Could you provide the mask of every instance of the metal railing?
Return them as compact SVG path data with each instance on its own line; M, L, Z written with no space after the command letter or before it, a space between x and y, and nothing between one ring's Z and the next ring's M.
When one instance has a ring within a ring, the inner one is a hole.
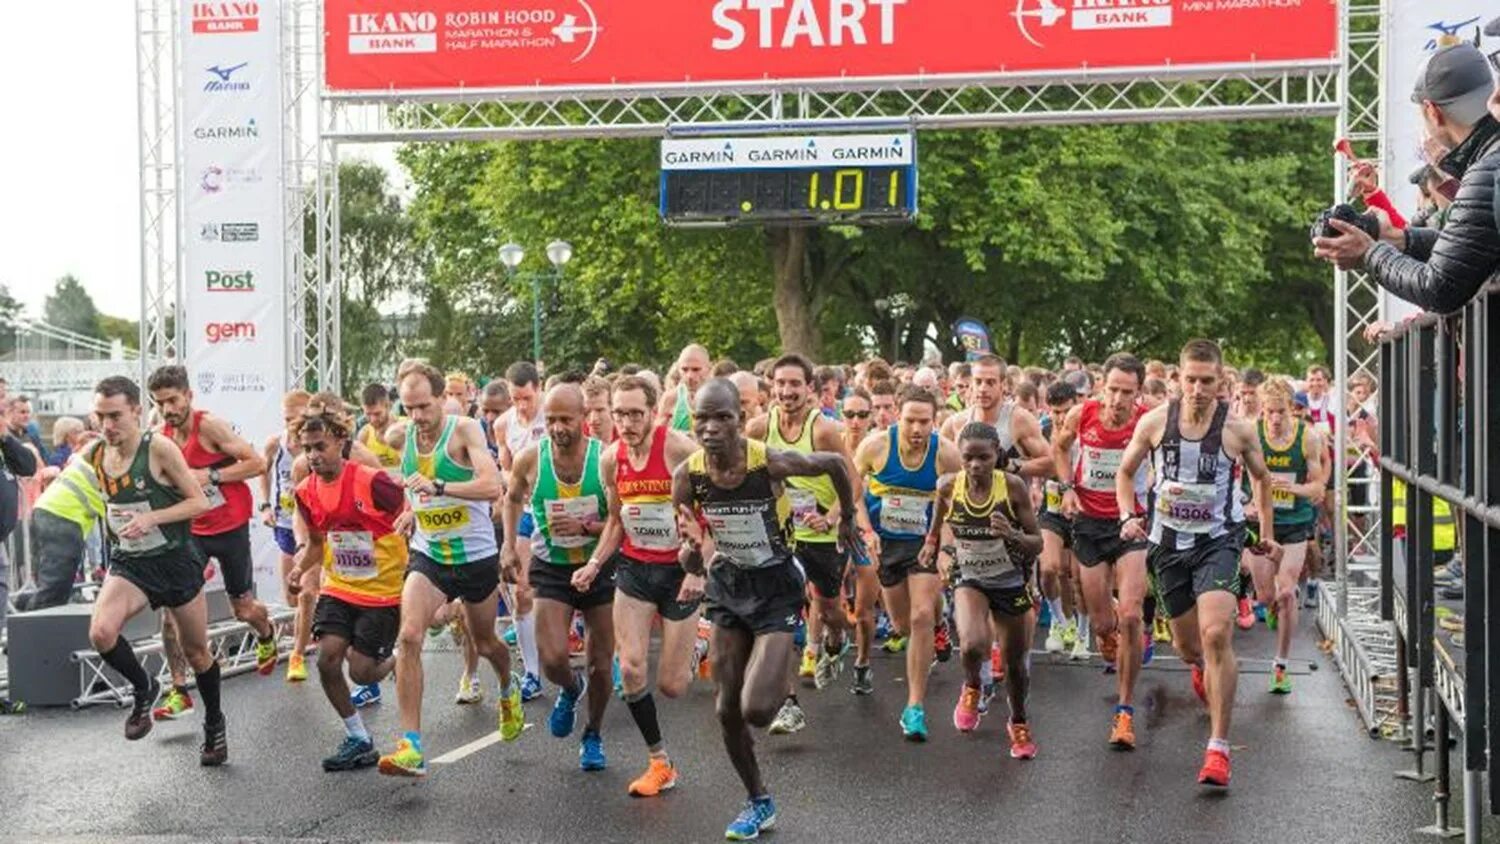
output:
M1500 814L1500 784L1490 764L1500 750L1500 706L1490 704L1500 692L1500 653L1500 579L1489 576L1491 552L1500 553L1500 478L1500 447L1491 447L1494 425L1500 422L1500 337L1500 279L1496 277L1458 313L1446 316L1424 314L1391 333L1381 344L1381 522L1392 525L1393 482L1403 482L1406 530L1402 538L1384 530L1380 538L1380 617L1392 626L1403 661L1412 670L1399 672L1402 694L1412 715L1411 746L1416 764L1410 778L1435 782L1436 822L1426 832L1449 835L1448 804L1451 795L1449 733L1454 727L1461 733L1465 832L1468 840L1478 841L1484 797L1492 814ZM1457 553L1462 560L1462 645L1438 638L1433 501L1445 502L1455 518ZM1425 771L1430 722L1434 771Z

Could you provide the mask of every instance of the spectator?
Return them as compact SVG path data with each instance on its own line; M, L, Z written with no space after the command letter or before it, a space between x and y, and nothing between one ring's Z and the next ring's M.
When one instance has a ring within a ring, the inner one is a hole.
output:
M60 468L64 466L72 455L79 452L87 433L83 421L75 417L61 417L54 422L52 432L53 450L47 461L47 465Z
M50 450L46 448L38 427L32 417L32 409L30 399L26 396L19 396L9 400L6 404L6 416L9 432L22 442L34 449L39 460L45 463L50 455Z
M37 471L39 462L31 449L12 433L11 425L0 426L0 631L4 628L9 606L9 589L11 574L5 543L19 521L21 491L18 477L32 477ZM0 696L0 715L21 711L21 705L14 705L6 698Z
M1448 313L1460 309L1500 266L1500 232L1495 215L1496 179L1500 169L1500 122L1487 111L1495 98L1495 82L1485 55L1468 43L1438 49L1422 66L1412 100L1420 106L1429 139L1449 150L1434 166L1460 183L1442 231L1425 228L1398 229L1383 217L1379 242L1355 226L1334 219L1331 223L1342 235L1315 239L1316 254L1347 270L1363 266L1382 288L1429 311Z
M18 609L34 611L67 603L85 558L88 536L104 513L104 504L97 475L87 456L86 445L80 442L79 448L57 477L36 500L30 515L34 585L30 594L17 594ZM78 425L81 433L82 423L75 419L66 419Z

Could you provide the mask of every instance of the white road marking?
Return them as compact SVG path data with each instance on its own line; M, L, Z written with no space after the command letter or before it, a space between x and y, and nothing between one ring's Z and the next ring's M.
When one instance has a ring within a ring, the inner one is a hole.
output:
M499 731L494 731L481 738L459 747L431 760L431 764L451 764L501 741L501 737ZM532 723L526 723L522 731L532 729Z

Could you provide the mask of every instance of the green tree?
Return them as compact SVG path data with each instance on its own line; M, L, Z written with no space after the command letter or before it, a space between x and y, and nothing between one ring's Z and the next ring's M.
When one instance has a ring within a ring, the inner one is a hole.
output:
M59 278L53 292L44 301L43 320L50 325L90 337L99 337L99 313L91 297L76 277L70 274Z
M7 356L13 354L15 350L15 330L12 326L12 321L20 317L24 310L24 305L14 298L7 285L0 283L0 356Z
M125 348L136 349L139 345L139 322L129 319L101 313L98 318L99 334L105 340L120 340Z

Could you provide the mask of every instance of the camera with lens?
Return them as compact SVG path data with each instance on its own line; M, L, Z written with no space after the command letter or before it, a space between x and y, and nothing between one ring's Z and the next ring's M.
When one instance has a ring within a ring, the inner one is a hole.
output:
M1343 234L1329 223L1331 219L1341 220L1362 230L1375 240L1380 240L1381 228L1380 222L1373 212L1360 213L1353 207L1343 202L1321 212L1311 228L1312 238L1335 238Z

